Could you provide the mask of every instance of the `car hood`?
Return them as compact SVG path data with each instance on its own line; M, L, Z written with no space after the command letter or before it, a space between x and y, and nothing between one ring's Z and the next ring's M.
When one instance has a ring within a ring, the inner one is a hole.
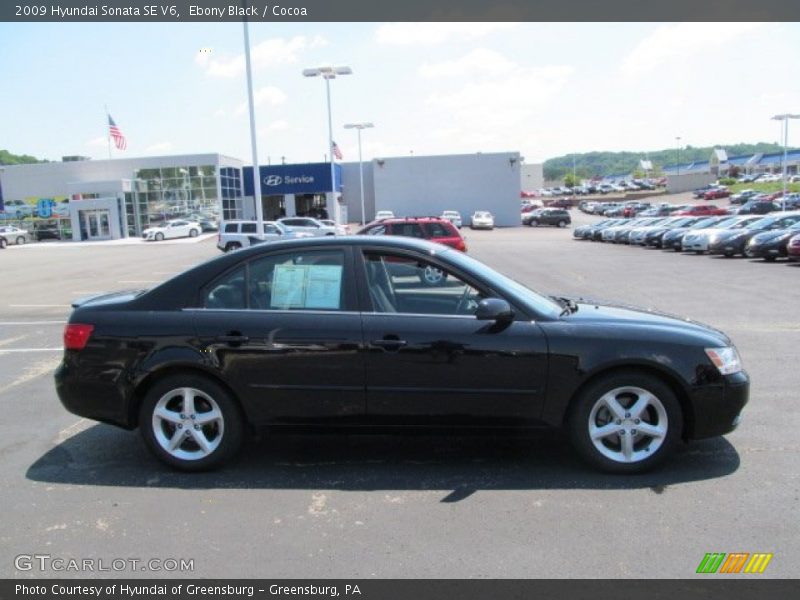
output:
M775 230L773 231L761 232L755 235L751 238L751 242L755 244L760 244L772 242L785 238L787 239L800 233L800 231L794 230L795 231L785 230Z
M730 345L731 341L724 333L712 327L699 322L653 309L649 309L613 301L580 297L571 299L577 303L578 310L563 318L571 322L592 323L617 327L633 327L645 330L654 328L672 331L678 335L688 335L700 340L704 344L713 344L719 347Z

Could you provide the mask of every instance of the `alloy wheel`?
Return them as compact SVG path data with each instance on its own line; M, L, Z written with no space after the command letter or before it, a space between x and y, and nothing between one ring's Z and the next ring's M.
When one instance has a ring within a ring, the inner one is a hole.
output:
M618 463L634 463L642 461L655 454L667 437L669 423L665 406L656 395L640 387L625 386L610 390L597 399L590 412L587 425L590 440L598 452L607 458Z
M155 440L165 452L177 459L189 461L202 459L210 455L220 446L224 433L224 417L219 405L210 395L196 388L185 387L171 390L165 394L158 400L152 413L152 427Z

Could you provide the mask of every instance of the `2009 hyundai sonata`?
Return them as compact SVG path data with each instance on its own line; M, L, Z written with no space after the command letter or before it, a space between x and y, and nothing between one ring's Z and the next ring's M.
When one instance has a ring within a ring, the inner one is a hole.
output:
M57 393L65 407L78 415L130 429L138 427L151 451L170 466L193 471L214 467L234 456L248 430L286 425L369 426L476 425L486 429L547 425L565 428L579 455L598 468L619 473L641 472L663 461L681 441L722 435L735 429L748 398L749 382L733 344L723 333L699 324L643 310L541 295L467 256L437 244L405 238L360 236L306 239L259 245L206 262L148 291L107 294L76 302L64 335L65 354L56 374ZM422 286L416 272L432 267L448 273L439 286Z

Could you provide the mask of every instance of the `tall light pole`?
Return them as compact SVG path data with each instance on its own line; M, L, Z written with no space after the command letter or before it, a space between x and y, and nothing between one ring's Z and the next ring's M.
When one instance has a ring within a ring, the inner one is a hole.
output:
M335 78L339 75L348 75L352 74L352 69L347 66L320 66L322 67L308 68L301 71L305 77L324 77L326 84L326 90L327 104L329 141L328 148L330 158L332 201L336 202L335 161L335 156L333 150L332 123L330 88L330 80ZM333 217L336 223L340 225L340 220L339 211L334 208L334 212Z
M786 210L787 178L787 157L788 135L788 123L790 119L800 119L800 114L788 114L773 115L772 120L782 121L783 131L783 138L784 154L782 164L782 177L783 185L782 206L782 210Z
M247 19L243 19L246 73L248 96L251 141L254 183L254 202L256 211L257 231L257 235L263 235L263 213L261 191L260 169L258 161L257 150L255 116L250 51L248 24Z
M680 142L682 138L679 136L675 137L676 143L676 164L677 174L679 177L680 173Z
M360 187L361 219L363 225L365 225L365 206L364 193L363 170L361 134L362 129L371 128L375 126L371 123L367 122L363 123L344 124L344 129L356 129L358 134L358 149L359 165Z

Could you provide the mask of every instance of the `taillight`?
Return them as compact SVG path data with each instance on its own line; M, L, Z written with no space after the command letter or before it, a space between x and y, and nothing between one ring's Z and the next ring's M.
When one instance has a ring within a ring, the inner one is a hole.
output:
M79 324L67 324L64 331L64 345L66 350L82 350L86 345L94 329L94 326L89 324Z
M459 239L456 243L455 248L460 251L465 252L467 251L466 243L463 239Z

